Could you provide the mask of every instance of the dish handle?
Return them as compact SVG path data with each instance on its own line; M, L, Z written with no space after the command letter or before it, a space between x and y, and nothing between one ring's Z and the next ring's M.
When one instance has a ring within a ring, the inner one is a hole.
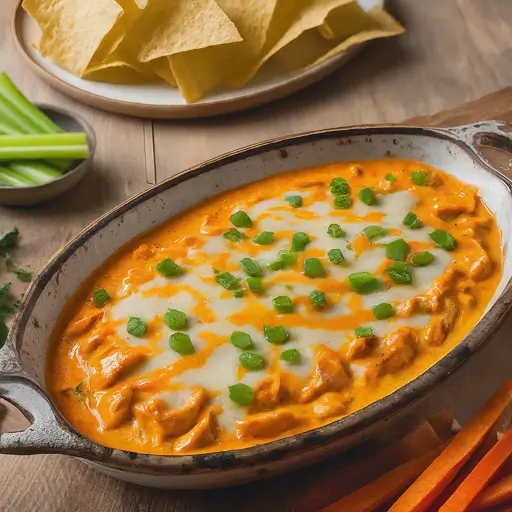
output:
M35 381L22 370L17 351L7 342L0 352L0 397L15 406L32 424L24 431L0 434L0 453L7 454L30 454L55 453L73 455L99 461L106 456L106 452L111 450L101 446L77 434L62 420L48 397Z
M503 121L495 120L491 120L445 129L467 145L479 158L492 167L495 167L481 151L481 147L485 147L506 152L512 154L512 126ZM508 169L512 172L512 161Z

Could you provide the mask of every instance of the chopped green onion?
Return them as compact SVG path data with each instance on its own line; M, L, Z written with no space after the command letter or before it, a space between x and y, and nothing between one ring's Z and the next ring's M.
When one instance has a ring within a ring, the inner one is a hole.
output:
M297 364L299 363L301 359L301 355L298 349L289 349L284 351L283 351L280 356L280 360L285 361L291 364Z
M293 234L291 246L292 251L304 251L307 246L307 245L311 243L311 240L307 234L303 232L298 232Z
M180 332L172 334L169 338L169 344L170 348L176 352L181 355L189 355L194 353L195 349L188 334Z
M173 309L168 309L163 318L164 322L170 329L177 330L182 330L187 328L188 322L187 315L183 312Z
M361 294L367 294L372 293L380 289L381 285L379 280L374 276L367 272L359 272L348 275L348 282L351 289L355 292Z
M303 269L306 276L313 278L322 277L326 277L326 272L320 260L316 258L306 258L304 261Z
M110 297L106 289L100 289L96 291L95 291L93 295L93 302L94 302L96 306L101 307L105 305L110 299Z
M227 272L222 272L215 276L215 281L224 288L228 290L237 290L239 287L240 279L235 277L231 273Z
M387 319L395 316L395 311L393 305L389 303L382 303L372 307L372 311L376 319L381 320Z
M333 205L335 209L350 209L352 205L352 201L348 195L340 195L335 197L333 201Z
M407 213L402 222L402 224L406 227L410 229L417 229L421 228L423 224L422 223L421 219L414 213L412 212L408 212L410 213Z
M245 295L243 290L236 290L235 292L234 290L233 297L236 298L241 298Z
M241 241L241 240L245 238L245 235L236 229L235 230L234 228L229 230L223 234L223 237L228 240L236 243Z
M253 242L259 245L269 245L273 243L274 241L274 233L272 232L267 231L260 233L254 237Z
M327 301L326 296L324 292L319 290L314 290L309 296L310 300L314 307L319 309L323 307L327 304Z
M229 397L232 401L238 405L243 406L248 406L252 404L254 400L254 393L253 389L249 386L243 383L239 383L229 387Z
M396 261L390 266L385 269L385 271L389 276L394 283L399 284L407 285L412 283L412 274L408 265L404 263Z
M269 343L279 345L283 344L288 341L289 335L287 331L284 326L277 326L273 327L264 325L263 329L265 338Z
M452 235L445 231L440 229L436 229L429 234L429 238L438 246L449 251L454 250L456 245L455 239Z
M331 237L336 238L340 238L346 236L346 234L339 224L330 224L327 230L327 232Z
M254 261L250 258L244 258L240 261L240 265L242 268L249 276L254 277L261 277L262 275L262 270L260 266Z
M330 181L331 192L333 196L344 196L348 195L350 191L350 187L346 179L337 177Z
M258 371L262 370L265 366L265 362L262 356L257 354L248 352L243 352L245 353L240 354L239 359L240 364L246 368L251 371Z
M137 317L130 317L127 323L127 332L131 335L140 338L144 336L147 330L147 326L145 322L141 319Z
M336 265L339 265L344 262L345 259L341 251L341 250L336 248L336 249L329 250L327 254L330 261L332 263Z
M371 225L364 228L363 231L364 234L369 241L373 241L379 238L385 237L388 233L387 229L377 225Z
M181 275L184 271L178 265L169 258L164 259L164 260L157 264L156 269L158 273L165 277L173 277Z
M250 228L254 225L251 219L248 215L248 214L242 211L238 211L230 216L229 219L234 226L238 228Z
M413 171L411 174L411 180L415 185L419 186L423 186L425 183L427 175L427 171Z
M294 309L294 304L291 298L287 296L280 296L273 298L272 302L275 310L279 313L292 313Z
M361 338L372 337L374 336L373 328L369 327L360 326L355 328L355 334L357 338Z
M277 260L268 264L267 267L269 270L274 271L282 270L286 268L286 267L285 263L281 260Z
M367 188L361 189L359 193L359 197L360 201L369 206L374 205L376 202L376 198L374 193L372 189L368 187Z
M254 277L250 277L248 278L247 279L247 284L250 290L254 293L261 293L265 290L263 284L262 279L260 278Z
M253 343L250 335L244 332L240 331L233 331L230 337L230 343L236 347L245 350L251 349L253 347Z
M290 251L286 250L281 250L278 255L279 259L284 263L286 267L293 266L297 261L297 255Z
M385 179L391 183L396 182L397 180L397 178L393 175L390 173L388 173L385 177Z
M297 256L293 252L286 250L281 250L278 255L278 260L269 264L268 268L273 271L282 270L286 268L294 265L297 261Z
M397 261L405 261L410 252L410 247L408 243L403 239L398 239L385 244L386 254L387 258Z
M302 197L298 195L293 195L291 196L286 196L285 199L289 202L292 207L297 208L302 206Z
M76 385L74 389L74 393L78 395L83 394L84 391L83 390L84 382L82 381Z
M426 266L433 262L435 258L433 254L428 251L424 251L413 255L411 259L412 264L416 266Z

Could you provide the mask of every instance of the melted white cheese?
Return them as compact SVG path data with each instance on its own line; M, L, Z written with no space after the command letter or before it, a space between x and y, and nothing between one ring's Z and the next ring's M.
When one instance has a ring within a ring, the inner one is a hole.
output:
M202 295L217 319L214 324L199 323L190 312L196 304L196 299L183 290L168 299L154 295L144 297L144 291L164 285L170 281L160 276L142 286L138 291L119 300L109 311L113 320L126 320L133 315L148 321L156 316L163 317L168 308L174 308L187 313L189 320L188 332L197 351L203 350L205 343L200 337L201 333L212 332L216 335L226 337L227 343L215 349L204 366L184 372L172 381L190 386L202 386L218 394L214 400L224 410L218 421L225 430L232 430L236 421L243 415L243 409L232 403L228 396L228 387L237 382L238 357L242 352L227 341L234 330L241 330L251 335L255 346L252 351L261 354L267 362L271 360L273 348L264 338L263 334L251 325L235 326L228 320L230 316L246 308L246 300L232 297L220 298L226 292L220 285L200 279L212 276L212 266L202 265L172 280L173 284L185 283ZM385 257L385 248L380 245L397 237L387 237L379 240L358 258L345 246L371 222L343 222L343 212L336 211L336 218L330 215L333 211L330 198L299 209L318 215L317 220L306 220L295 217L294 210L272 210L288 204L283 200L267 200L244 209L255 222L259 231L303 231L315 238L308 247L327 251L334 248L341 248L347 262L340 266L331 265L327 257L322 258L329 277L342 281L351 273L363 271L375 272ZM381 226L402 229L401 237L409 241L429 242L428 235L430 228L411 230L402 227L402 218L416 206L416 197L408 192L399 192L385 196L378 196L378 204L369 207L356 200L351 212L361 217L376 211L385 214ZM301 353L301 364L295 366L279 361L282 367L304 378L310 375L313 367L315 346L321 343L337 351L345 343L346 331L300 328L289 328L290 340L282 349L297 348ZM397 286L362 297L364 308L368 309L382 302L400 302L424 292L435 278L443 274L452 259L448 252L432 248L435 260L430 266L413 269L413 284L409 286ZM162 353L140 367L139 374L168 366L182 357L169 348L168 339L172 331L163 324L163 335L158 343ZM268 308L272 308L272 298L279 295L304 296L315 290L315 279L306 284L294 284L292 291L278 280L272 286L266 285L266 293L260 299ZM199 251L214 255L230 253L229 262L237 264L245 255L221 236L210 236ZM404 324L420 328L430 321L429 315L416 315L407 319L396 318L391 321L375 321L365 324L373 328L377 335L382 336ZM262 266L277 259L279 251L290 247L290 242L281 240L263 249L256 259ZM327 318L351 313L344 299L330 309L316 314ZM262 371L245 373L241 381L255 387L268 373L267 368ZM128 335L124 321L117 329L117 333L130 345L145 344L144 340ZM334 239L327 234L327 226L338 222L347 234L346 238ZM293 270L286 270L276 273L265 271L265 276L276 275L284 277ZM352 371L359 375L365 369L352 363ZM265 217L257 221L260 215L267 212L275 213L276 218ZM231 273L240 278L246 277L241 269ZM165 395L171 406L177 401L170 395ZM193 256L196 250L190 248L188 256ZM120 289L119 294L125 293L126 289Z

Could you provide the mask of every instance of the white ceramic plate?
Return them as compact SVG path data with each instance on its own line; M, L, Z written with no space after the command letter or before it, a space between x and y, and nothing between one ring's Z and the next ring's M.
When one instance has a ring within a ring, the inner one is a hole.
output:
M35 46L40 36L40 31L36 22L19 6L15 11L13 22L13 35L19 49L33 70L44 80L57 89L79 101L107 111L142 117L161 118L187 118L209 116L242 110L263 104L283 97L319 81L341 66L358 51L361 45L331 58L313 67L291 74L274 75L269 77L257 76L242 89L216 93L194 104L186 104L179 90L162 84L134 85L120 85L84 80L61 68L38 53ZM357 0L366 11L376 6L383 6L385 0Z

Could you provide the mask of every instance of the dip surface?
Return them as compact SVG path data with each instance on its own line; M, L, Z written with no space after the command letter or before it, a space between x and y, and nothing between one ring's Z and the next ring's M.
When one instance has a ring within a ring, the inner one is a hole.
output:
M69 422L86 436L106 446L142 453L183 454L238 449L300 433L331 422L364 407L410 382L455 346L477 324L498 285L502 269L500 234L493 216L479 198L477 189L420 162L389 159L338 163L281 174L211 198L125 245L85 282L63 311L49 346L46 374L47 386L58 407Z

